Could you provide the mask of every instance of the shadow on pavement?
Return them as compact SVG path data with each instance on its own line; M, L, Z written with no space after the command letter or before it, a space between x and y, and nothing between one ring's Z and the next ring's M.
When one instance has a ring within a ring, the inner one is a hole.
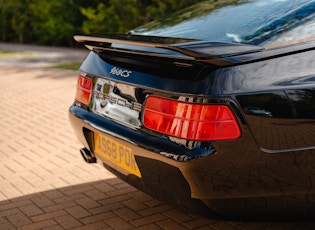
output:
M0 229L13 229L17 228L28 229L40 229L53 227L53 229L74 229L80 227L84 227L87 229L136 229L140 228L147 229L197 229L201 227L207 227L212 224L216 224L216 221L201 219L192 215L181 212L170 207L133 188L119 179L118 178L106 180L62 188L24 196L0 202Z
M173 229L283 229L313 229L315 225L309 221L301 222L278 222L269 221L271 222L245 221L226 221L215 219L204 219L175 209L158 201L143 193L135 189L119 179L115 178L100 181L56 189L16 198L0 202L0 229Z
M73 101L76 84L76 77L74 72L29 68L16 68L22 63L12 59L10 63L4 59L2 82L1 88L0 121L1 130L0 135L0 193L3 199L0 203L0 229L120 229L173 229L272 229L314 229L315 225L309 221L301 221L297 222L294 218L281 222L274 220L263 221L245 220L223 220L202 218L186 213L162 203L128 185L117 178L105 179L97 179L107 172L83 166L79 155L75 137L67 119L68 108ZM43 193L36 190L37 186L45 189ZM58 51L56 55L57 61L62 54ZM82 58L81 54L75 57Z

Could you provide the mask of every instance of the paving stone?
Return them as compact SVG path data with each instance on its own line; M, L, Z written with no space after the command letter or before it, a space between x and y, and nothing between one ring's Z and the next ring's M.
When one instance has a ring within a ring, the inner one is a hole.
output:
M83 193L85 194L92 199L96 201L97 201L108 198L108 196L103 192L96 190L90 190Z
M78 199L76 202L82 206L86 209L88 209L95 208L100 206L100 204L96 202L92 199L88 197L83 197L85 198Z
M92 224L86 224L86 225L74 228L72 229L75 230L85 230L100 229L98 230L107 229L112 229L109 225L102 221L98 221L100 222L90 223Z
M175 221L168 219L160 221L159 221L155 224L157 224L163 228L164 229L180 230L189 229L187 228L186 228L182 225L178 223Z
M118 209L120 209L124 207L124 205L120 203L113 203L109 205L102 205L96 208L89 209L89 212L93 213L93 215L103 213L110 211L114 211Z
M76 219L70 215L68 214L60 216L54 218L54 220L56 220L60 225L66 229L69 229L74 228L80 226L82 226L82 223L81 223Z
M156 206L156 204L161 204L161 202L155 199L154 199L150 196L140 191L135 191L137 192L134 192L132 196L133 196L133 198L139 201L147 204L151 203L153 204L148 206L154 207L152 206Z
M42 214L44 213L42 209L41 209L37 206L33 204L29 204L29 205L19 207L19 208L26 216L30 217Z
M164 214L165 215L169 217L169 218L178 222L178 223L182 223L187 222L195 218L195 217L192 216L188 214L182 212L178 210L173 209L171 210L165 211Z
M155 222L166 219L168 218L161 214L153 214L155 215L147 216L143 217L136 220L131 220L130 223L137 227L138 227L149 224L153 222Z
M111 196L107 193L109 196L108 198L104 199L98 201L98 203L102 204L104 206L110 206L112 204L121 202L127 200L131 199L130 198L129 194L119 194L117 197L116 194L112 193L111 192L112 196Z
M152 224L150 224L139 227L137 227L137 230L160 230L164 229L154 223Z
M119 209L116 209L114 212L114 213L125 220L128 221L136 219L138 219L142 216L140 215L136 212L135 212L132 210L126 207L123 208Z
M42 221L43 222L38 222L22 226L21 229L22 230L27 230L42 229L46 229L50 227L57 227L55 226L61 227L57 225L56 221L55 221L51 219L48 220Z
M161 205L150 208L149 209L141 210L138 212L143 216L147 216L159 213L162 213L171 209L171 207L167 205L163 204L161 204Z
M52 226L48 227L45 227L45 230L64 230L64 227L61 226L57 224L57 225Z
M39 194L35 197L31 198L32 202L36 204L38 207L43 208L55 205L55 204L52 200L48 198L44 195L43 194Z
M10 215L6 216L6 217L9 221L12 224L16 227L21 227L25 225L31 224L32 222L26 215L21 212L17 212L17 213Z
M194 229L197 230L215 230L215 228L213 228L210 226L204 226L202 227ZM237 229L239 228L234 228ZM249 227L248 229L250 229ZM219 229L218 228L218 230L219 230Z
M69 71L40 68L36 65L20 67L12 67L0 61L1 70L6 74L0 75L0 131L0 229L43 229L48 230L71 229L138 229L142 230L177 229L239 229L315 229L315 223L311 220L296 222L280 222L232 220L204 219L170 207L151 197L135 189L119 179L98 164L85 164L79 152L81 145L76 138L68 119L68 108L73 101L76 85L77 71ZM217 175L225 179L229 175ZM245 176L249 169L244 169ZM4 45L0 42L0 50Z
M97 214L84 218L83 217L80 221L85 224L89 224L101 221L105 221L107 219L115 217L115 214L113 212L109 211L108 212L104 212L99 214Z
M16 230L17 229L16 226L15 226L12 224L8 222L6 223L0 224L0 229L11 230Z
M184 225L185 226L190 229L195 229L211 225L212 221L211 220L203 219L195 218L197 219L194 219L188 222L183 223ZM218 222L213 222L216 223Z
M133 187L129 186L130 187L125 187L127 188L117 190L117 189L109 192L107 193L109 196L116 195L114 196L119 195L129 194L135 191L135 189Z
M161 205L162 203L161 201L154 199L153 200L151 196L149 200L140 200L138 201L142 202L149 207L155 207Z
M106 218L105 223L106 223L114 229L121 230L134 229L134 226L132 225L128 222L122 218L118 217L115 217L107 219Z
M101 191L107 191L107 192L111 191L115 191L115 188L111 185L108 183L98 183L94 184L94 187L97 189Z
M55 219L54 218L59 216L63 216L67 214L64 210L57 210L59 211L46 212L42 214L35 216L31 217L31 220L34 222L39 222L51 219Z
M51 212L65 209L66 208L73 207L77 205L74 201L68 201L63 203L57 204L56 204L49 206L43 208L44 211L47 212Z
M141 210L146 209L149 207L143 203L139 201L134 199L129 199L131 200L122 201L121 203L126 206L135 211L139 211Z
M93 190L93 189L90 184L83 184L79 187L73 186L67 188L63 190L63 193L68 196L71 196L76 194L80 194Z
M58 198L61 198L65 196L64 193L63 193L57 189L52 189L54 190L45 191L45 196L49 199L54 200Z
M73 206L75 207L66 208L65 211L69 213L72 216L77 219L80 219L86 217L93 215L92 214L84 208L80 206Z

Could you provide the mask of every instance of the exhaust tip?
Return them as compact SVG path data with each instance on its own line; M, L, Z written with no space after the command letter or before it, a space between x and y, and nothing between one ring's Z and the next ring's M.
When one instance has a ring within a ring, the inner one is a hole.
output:
M88 163L96 163L97 161L93 154L86 148L82 148L81 147L80 152L84 160Z

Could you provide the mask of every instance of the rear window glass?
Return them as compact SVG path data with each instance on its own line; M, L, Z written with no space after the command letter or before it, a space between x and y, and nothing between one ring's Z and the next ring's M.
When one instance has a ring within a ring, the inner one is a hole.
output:
M315 32L315 0L238 0L222 1L211 0L202 2L184 10L133 30L132 33L156 36L197 39L200 40L232 42L266 46L271 47L312 40L314 40Z
M266 41L261 45L263 45L269 48L273 48L281 46L289 45L298 43L302 42L306 42L310 41L315 40L315 15L312 20L308 21L303 24L284 32L277 35Z

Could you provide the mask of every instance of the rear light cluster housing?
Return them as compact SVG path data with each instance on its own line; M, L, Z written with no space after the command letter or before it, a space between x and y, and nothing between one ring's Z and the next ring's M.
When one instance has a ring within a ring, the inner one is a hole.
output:
M143 114L143 125L147 128L167 135L189 140L208 141L230 140L239 138L241 134L238 123L232 111L227 105L215 104L199 104L173 100L153 96L149 96L146 101Z
M93 82L90 78L79 75L77 81L77 87L75 99L81 103L85 105L88 105L90 101L92 93L93 86Z
M173 100L155 96L148 96L144 105L142 121L143 125L147 128L163 134L183 139L201 141L210 141L231 140L239 138L241 134L238 123L232 111L227 105L217 104L200 104ZM91 99L93 87L93 82L90 78L80 75L78 77L76 96L76 100L84 105L88 105Z

